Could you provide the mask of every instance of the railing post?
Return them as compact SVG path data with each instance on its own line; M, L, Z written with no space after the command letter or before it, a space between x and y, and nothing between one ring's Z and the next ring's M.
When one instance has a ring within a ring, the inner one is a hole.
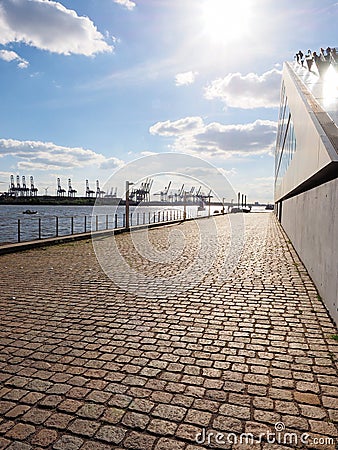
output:
M143 212L143 226L145 223L145 212Z
M71 235L73 235L74 231L74 219L72 215L71 220Z
M109 223L108 214L106 214L106 230L108 230Z
M123 214L123 222L122 226L124 229L125 225L126 221L125 222L126 216L126 214Z
M56 216L56 225L55 223L56 229L56 233L55 234L57 238L59 234L58 217L58 216Z
M98 225L98 215L94 216L96 217L96 230L94 231L98 231L99 226Z
M139 225L139 213L137 213L137 225Z
M38 231L39 241L41 238L41 218L38 218Z
M133 214L133 213L130 213L130 226L134 225L133 224L132 222Z
M151 219L151 214L149 211L148 216L148 222L150 225Z
M115 215L115 228L117 228L118 223L118 219L117 221L118 217L116 213Z
M18 219L17 233L18 243L22 242L21 241L21 233L20 224L20 222L21 224L20 219Z
M158 213L158 222L160 222L160 210Z
M85 214L84 219L84 233L86 233L87 225L87 217Z

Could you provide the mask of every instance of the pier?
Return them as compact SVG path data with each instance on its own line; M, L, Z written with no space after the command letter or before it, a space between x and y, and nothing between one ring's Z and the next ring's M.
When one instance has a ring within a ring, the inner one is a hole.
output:
M99 264L90 240L64 244L0 256L1 346L0 378L2 383L0 405L0 448L106 450L110 449L173 450L192 450L213 448L238 449L335 449L337 441L338 401L338 351L337 332L310 278L274 215L252 213L244 216L244 246L239 248L235 268L221 276L225 251L231 232L227 215L202 219L203 223L215 224L217 231L217 248L208 270L187 289L181 290L165 285L158 291L155 265L145 264L146 255L136 255L130 233L115 236L118 245L140 274L148 275L142 287L148 295L137 294L108 278ZM198 244L195 221L186 222L136 232L146 233L154 248L164 252L170 243L185 241L183 252L174 262L175 270L183 272L196 256ZM269 433L278 437L278 429L280 439L288 432L294 441L270 444ZM255 439L247 445L234 440L244 434Z

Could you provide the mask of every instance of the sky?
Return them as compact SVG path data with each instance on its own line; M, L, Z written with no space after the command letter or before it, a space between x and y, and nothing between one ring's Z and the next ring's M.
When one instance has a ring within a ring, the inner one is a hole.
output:
M282 66L284 61L291 61L298 49L317 51L320 47L337 46L338 2L324 0L197 0L0 0L0 191L7 191L10 175L33 176L40 193L55 194L57 176L65 189L69 177L80 195L84 194L86 178L93 189L98 178L103 186L118 171L139 159L151 174L157 169L151 166L159 154L191 155L221 170L235 191L245 193L250 201L270 202L273 198L274 156ZM181 169L193 174L195 168L183 159L187 166ZM131 175L137 179L137 171Z

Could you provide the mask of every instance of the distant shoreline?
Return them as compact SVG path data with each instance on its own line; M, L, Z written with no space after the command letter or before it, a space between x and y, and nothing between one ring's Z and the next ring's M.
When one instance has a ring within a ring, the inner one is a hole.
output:
M0 198L0 205L57 205L84 206L93 206L96 204L109 205L113 205L124 204L121 198L111 197L100 198L92 197L74 197L48 196L20 196L16 197L12 196L4 196Z
M99 198L93 197L72 197L64 196L66 197L54 196L20 196L16 197L12 196L0 196L0 205L23 205L27 206L32 205L45 205L78 206L92 206L96 205L103 206L116 205L125 206L125 200L118 197L103 197ZM139 203L131 200L128 205L132 206L136 206L140 204L143 206L184 206L184 202L145 201ZM210 206L218 206L222 207L222 202L210 202ZM225 207L231 206L235 207L236 203L224 202ZM187 202L186 206L199 206L200 203L195 203ZM252 204L248 204L248 206L266 206L266 204L262 204L256 205ZM205 207L208 208L208 203L204 203Z

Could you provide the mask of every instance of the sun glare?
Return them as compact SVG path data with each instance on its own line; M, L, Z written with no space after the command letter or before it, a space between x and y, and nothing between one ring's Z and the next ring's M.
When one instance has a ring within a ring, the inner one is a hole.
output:
M252 0L206 0L203 6L202 16L202 20L204 24L204 34L212 41L216 43L226 43L245 37L248 33L250 27L251 11L251 4Z
M338 92L338 72L330 65L324 77L323 82L323 101L325 106L329 106L333 103L337 102Z

